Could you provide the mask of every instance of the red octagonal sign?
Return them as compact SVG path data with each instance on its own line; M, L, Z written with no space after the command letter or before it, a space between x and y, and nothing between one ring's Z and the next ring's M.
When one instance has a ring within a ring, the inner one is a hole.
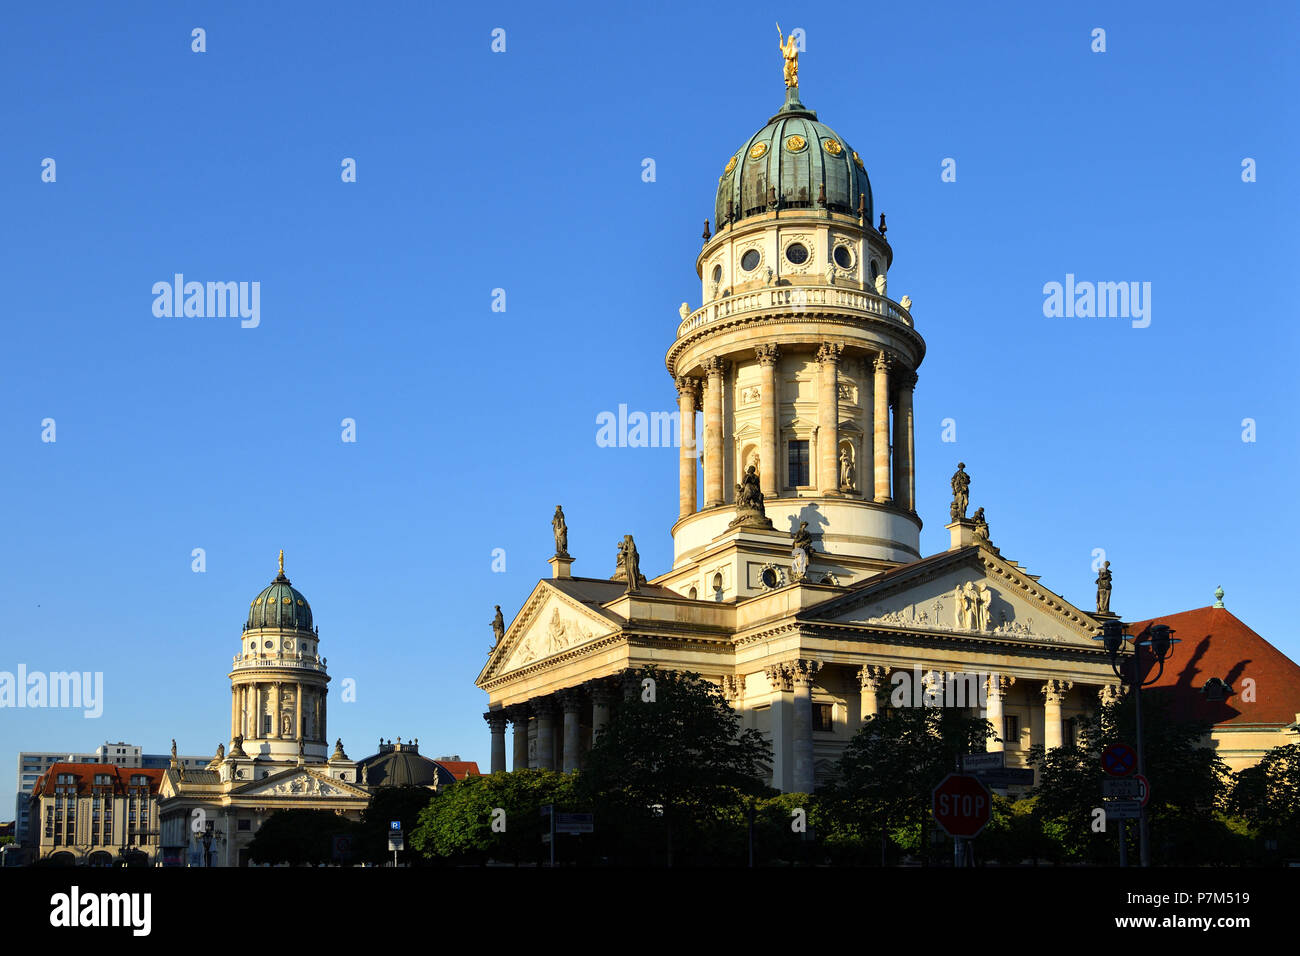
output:
M933 791L933 815L939 826L951 836L966 838L975 837L989 821L991 813L991 799L988 791L978 779L973 776L949 773Z

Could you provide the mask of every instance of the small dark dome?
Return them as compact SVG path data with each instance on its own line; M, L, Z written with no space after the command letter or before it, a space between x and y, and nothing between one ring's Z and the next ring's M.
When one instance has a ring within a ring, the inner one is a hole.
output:
M368 787L420 786L439 788L456 783L454 775L435 761L419 754L417 744L400 742L396 745L381 743L380 752L359 762L366 769L362 777Z
M714 221L718 226L770 211L771 188L775 188L778 208L828 209L835 212L858 216L860 199L865 222L869 224L873 216L871 187L862 159L837 132L817 121L817 114L799 102L797 87L788 88L786 104L726 162L717 190Z
M312 614L310 606L303 595L291 586L282 569L272 583L251 602L246 628L278 627L311 631L312 627Z

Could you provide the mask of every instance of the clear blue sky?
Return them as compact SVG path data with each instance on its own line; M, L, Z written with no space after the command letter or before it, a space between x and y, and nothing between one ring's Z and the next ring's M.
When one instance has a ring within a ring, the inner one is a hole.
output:
M1221 583L1230 610L1294 657L1296 505L1297 9L1293 3L1253 4L1227 15L1218 3L946 4L827 7L590 4L563 12L533 4L11 5L0 37L0 207L3 211L4 342L1 371L0 669L104 671L105 713L0 710L0 793L10 792L19 749L90 749L107 739L208 754L229 732L228 670L249 602L274 575L277 549L313 606L332 677L357 679L358 703L331 701L329 733L361 758L383 737L420 737L423 752L488 761L485 696L472 685L490 642L493 604L512 617L547 566L554 504L564 503L577 575L608 576L619 536L634 533L648 574L668 569L678 491L673 450L598 448L595 417L607 409L672 410L676 396L662 364L683 301L700 302L693 264L722 164L783 102L775 23L806 30L801 96L863 156L896 253L889 292L909 295L929 349L916 391L918 486L925 553L944 549L949 474L964 459L1001 551L1083 608L1093 599L1092 549L1105 548L1115 575L1113 608L1131 620L1207 605ZM1152 282L1152 323L1043 317L1043 285L1070 273L1083 280ZM260 281L261 321L154 318L151 286L179 272L192 279ZM357 159L358 183L340 182L342 158ZM193 27L206 29L207 53L190 52ZM507 573L491 573L491 550L506 549ZM1107 30L1105 54L1090 52L1092 28ZM341 419L356 419L357 443L341 442ZM943 158L957 160L957 182L940 182ZM941 442L942 419L956 419L958 442ZM193 548L206 548L207 573L191 572ZM1257 160L1258 182L1241 182L1244 157ZM494 27L506 28L506 53L489 50ZM41 182L43 158L57 160L57 182ZM57 442L41 442L42 419L56 419ZM496 287L507 289L507 312L489 310ZM1242 442L1242 419L1257 421L1258 441ZM645 157L656 160L656 182L641 181Z

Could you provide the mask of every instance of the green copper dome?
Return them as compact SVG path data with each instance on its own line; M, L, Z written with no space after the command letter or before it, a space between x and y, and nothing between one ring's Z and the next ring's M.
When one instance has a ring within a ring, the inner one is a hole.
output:
M272 583L252 601L245 629L267 627L275 627L306 630L312 630L312 611L304 596L292 586L282 567Z
M873 216L871 187L862 160L847 142L798 100L798 87L790 87L785 105L727 161L718 185L714 222L719 226L776 209L824 209L861 217L869 226Z

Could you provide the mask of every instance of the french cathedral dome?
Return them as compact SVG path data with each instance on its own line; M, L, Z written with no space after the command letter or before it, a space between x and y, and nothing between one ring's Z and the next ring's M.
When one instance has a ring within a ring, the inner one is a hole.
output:
M268 627L307 630L312 630L312 614L310 606L301 592L292 587L282 567L273 582L252 601L245 629Z
M784 107L727 160L719 181L715 207L715 223L719 226L776 209L822 209L857 216L870 223L873 213L871 187L860 155L836 132L817 120L817 114L799 102L797 87L790 87Z

